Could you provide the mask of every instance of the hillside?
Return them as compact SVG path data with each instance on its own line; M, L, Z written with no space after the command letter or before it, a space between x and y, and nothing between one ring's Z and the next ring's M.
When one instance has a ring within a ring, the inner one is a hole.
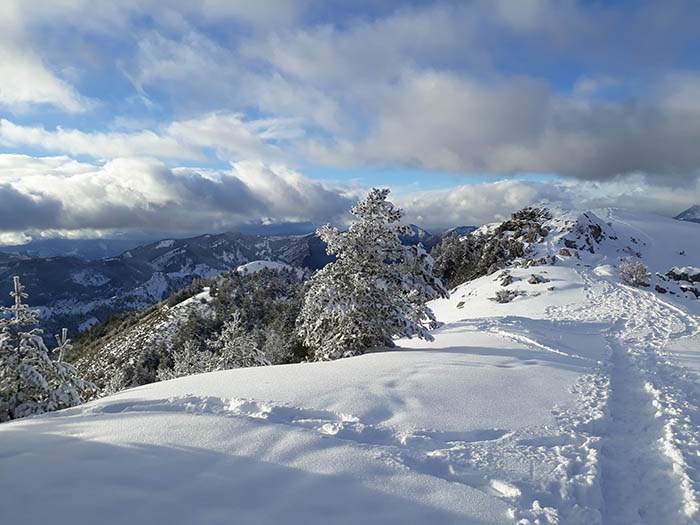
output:
M700 224L612 209L581 211L553 210L477 229L473 246L511 247L488 261L490 272L452 288L450 297L430 304L444 325L433 332L435 341L397 340L398 347L337 361L228 370L145 385L68 410L0 425L0 455L11 476L0 477L3 511L8 523L153 523L431 523L690 524L700 522L700 300L696 297L700 275ZM619 264L628 256L650 269L649 287L632 287L620 283ZM498 293L509 301L494 301Z
M315 235L280 237L267 237L234 233L225 233L185 239L167 239L129 250L116 257L90 261L75 257L54 257L46 258L0 253L0 283L5 283L9 292L13 275L20 275L29 295L32 306L41 308L42 326L49 335L65 327L73 334L105 321L114 313L145 309L188 285L196 278L209 278L248 262L263 259L283 261L294 266L316 269L322 267L330 260L325 251L325 244ZM3 304L9 304L10 297L5 292L1 296Z
M678 220L688 221L693 222L700 223L700 205L694 205L689 208L685 210L675 217L674 218Z
M210 234L184 239L166 239L129 249L118 256L87 260L82 257L61 255L46 257L0 251L0 284L5 283L9 292L13 275L20 275L29 295L31 306L41 308L42 325L48 335L56 333L65 326L72 335L106 321L112 314L145 309L187 286L195 279L209 278L247 263L260 260L278 261L300 268L315 270L325 266L332 258L325 253L326 246L316 234L297 236L264 236L230 232L214 235ZM423 243L428 249L441 241L442 234L433 235L412 224L410 234L401 239L407 245ZM9 296L1 294L0 304L9 304ZM71 243L56 243L58 247Z
M308 272L279 262L253 261L209 279L200 279L162 301L144 310L119 315L78 335L74 340L69 358L77 367L84 378L96 384L100 390L99 395L106 395L131 387L158 381L163 373L169 374L174 365L174 353L182 349L186 341L200 348L217 351L216 347L227 322L237 315L241 316L242 330L253 338L250 342L266 353L269 362L275 364L301 360L302 356L294 356L293 332L304 291L304 281L308 279Z

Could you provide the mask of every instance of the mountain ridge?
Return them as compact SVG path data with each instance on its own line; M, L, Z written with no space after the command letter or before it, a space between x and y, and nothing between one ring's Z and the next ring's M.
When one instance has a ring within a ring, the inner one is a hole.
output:
M674 219L685 221L692 222L700 223L700 205L696 204L681 212L681 213L674 217Z
M236 232L225 232L184 238L166 238L129 248L117 255L91 260L72 255L57 255L46 257L0 251L0 284L10 291L13 275L19 275L29 295L31 305L40 309L42 323L47 333L52 334L65 327L73 334L105 321L114 313L144 309L166 298L171 294L189 285L194 279L210 277L252 261L261 260L280 261L296 267L317 270L334 259L326 253L325 244L315 233L300 235L261 235ZM412 234L403 237L402 242L409 244L423 243L428 250L442 239L415 225L411 225ZM10 304L10 296L0 293L0 304Z

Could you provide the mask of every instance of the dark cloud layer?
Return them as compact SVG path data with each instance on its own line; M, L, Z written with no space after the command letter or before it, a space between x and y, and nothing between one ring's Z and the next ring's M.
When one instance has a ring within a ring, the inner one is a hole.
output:
M356 196L311 180L284 168L269 167L256 163L241 163L233 165L230 171L207 172L190 169L171 170L157 161L117 159L86 173L84 164L71 176L43 175L36 159L27 157L27 163L36 173L13 185L0 184L0 232L49 229L57 231L109 231L142 230L178 232L215 231L258 228L266 224L301 223L317 225L327 221L342 222L346 217L347 211L356 200Z
M50 228L60 222L60 216L62 208L62 203L54 198L39 195L35 196L20 192L8 184L0 184L0 231L16 231L26 229L43 229Z

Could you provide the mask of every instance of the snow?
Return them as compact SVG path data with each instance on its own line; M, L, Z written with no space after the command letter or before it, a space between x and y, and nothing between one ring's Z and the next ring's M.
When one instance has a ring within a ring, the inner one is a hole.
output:
M239 250L235 254L231 252L225 251L220 254L213 254L217 259L221 260L226 263L231 265L236 264L241 261L240 257L241 255Z
M78 328L78 331L84 331L89 329L98 324L99 324L99 320L95 317L93 316L81 323Z
M619 210L595 210L586 217L580 212L556 212L546 242L535 248L537 256L555 256L555 264L509 268L514 281L505 288L523 292L510 303L502 304L489 300L501 287L500 271L457 287L448 298L431 303L443 326L433 332L434 342L402 338L397 347L337 361L221 371L142 386L71 409L0 425L0 500L3 522L12 523L233 523L431 523L690 524L700 523L700 301L620 284L617 267L632 247L654 275L678 264L700 266L700 228L692 224ZM599 224L609 237L574 256L558 256L561 239L577 238L562 225L583 218ZM209 296L207 290L183 303L199 304ZM550 281L534 284L527 282L534 273ZM254 269L278 263L250 263Z
M691 266L685 266L680 268L675 266L669 270L669 273L673 273L677 275L687 275L690 279L695 280L700 280L700 268L695 267Z
M192 260L187 258L187 263L177 271L173 272L168 272L167 276L171 278L181 278L193 275L197 275L203 278L211 278L221 273L220 269L213 268L206 264L202 263L196 265L192 268Z
M175 241L172 239L166 239L168 240L163 240L158 243L155 247L155 249L168 248L172 247Z
M72 273L70 278L73 282L82 286L101 286L111 281L111 279L97 271L91 270L80 270Z
M183 248L177 248L164 253L152 261L151 265L155 268L161 269L166 267L172 259L178 256L185 254L186 250Z
M257 260L238 266L235 270L242 274L249 273L256 273L264 269L268 269L277 271L282 270L295 270L300 280L304 275L304 271L284 263L265 260Z
M187 316L189 313L188 309L193 307L196 308L200 305L208 304L212 302L213 298L210 293L210 286L205 286L201 292L179 303L173 307L173 310L182 310L187 311ZM203 312L202 308L198 308L201 314Z
M142 285L136 290L138 291L143 290L144 294L155 302L162 300L164 295L168 288L168 283L162 272L156 272Z

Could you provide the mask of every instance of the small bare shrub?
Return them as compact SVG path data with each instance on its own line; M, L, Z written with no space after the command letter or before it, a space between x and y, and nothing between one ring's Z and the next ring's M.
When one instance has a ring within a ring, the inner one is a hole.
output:
M501 290L497 290L494 297L490 297L489 299L496 302L501 303L507 303L511 301L522 293L518 290L509 290L503 289Z
M647 267L643 263L632 260L629 256L620 263L620 276L623 283L633 286L649 286L649 280L651 276Z

